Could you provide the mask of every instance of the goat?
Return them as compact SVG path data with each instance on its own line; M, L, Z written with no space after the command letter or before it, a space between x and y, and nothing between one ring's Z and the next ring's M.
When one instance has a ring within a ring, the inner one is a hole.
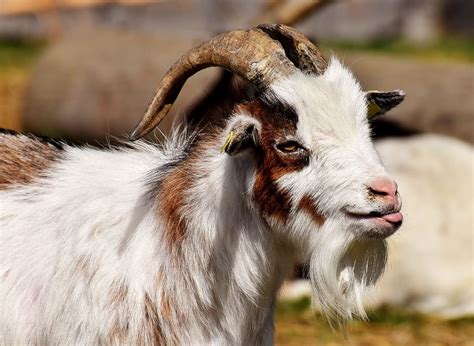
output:
M328 64L307 37L284 25L262 25L248 30L235 30L219 35L187 52L165 75L145 115L132 134L130 144L108 150L72 146L27 135L0 135L0 303L0 343L95 344L271 344L273 340L273 316L278 289L297 261L309 259L314 295L328 318L339 324L355 316L366 316L361 304L362 293L379 279L386 262L386 239L402 224L401 201L395 184L383 167L370 139L369 116L382 113L403 101L403 91L364 93L355 78L335 57ZM223 67L251 83L246 100L236 106L232 114L199 130L176 132L160 146L137 140L151 132L167 114L187 78L209 65Z

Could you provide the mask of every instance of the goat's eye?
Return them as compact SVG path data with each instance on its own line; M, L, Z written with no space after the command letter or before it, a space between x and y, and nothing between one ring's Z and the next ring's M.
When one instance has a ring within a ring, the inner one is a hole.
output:
M276 145L277 149L285 153L292 153L301 150L305 150L298 142L294 141L289 141L281 143L280 143Z

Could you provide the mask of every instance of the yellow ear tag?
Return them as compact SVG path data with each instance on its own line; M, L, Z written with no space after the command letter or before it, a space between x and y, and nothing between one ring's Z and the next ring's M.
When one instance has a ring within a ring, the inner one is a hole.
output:
M224 144L221 149L221 153L223 153L228 147L234 135L234 131L232 130L231 130Z
M377 105L378 104L372 102L368 104L368 119L370 119L374 117L381 109L381 107Z

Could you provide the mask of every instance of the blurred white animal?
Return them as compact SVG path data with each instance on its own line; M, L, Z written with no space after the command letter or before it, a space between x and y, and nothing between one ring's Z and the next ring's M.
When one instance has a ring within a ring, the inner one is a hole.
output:
M383 140L375 144L387 168L398 182L403 199L403 208L405 212L405 219L403 227L389 242L390 261L377 289L373 304L378 305L385 304L413 309L420 312L434 313L449 317L455 317L474 313L474 242L473 227L474 197L473 180L474 151L471 145L455 139L439 135L422 135L409 138Z

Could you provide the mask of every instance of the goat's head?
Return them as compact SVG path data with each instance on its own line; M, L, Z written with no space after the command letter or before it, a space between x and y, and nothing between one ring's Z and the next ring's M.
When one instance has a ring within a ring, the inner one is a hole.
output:
M238 105L228 121L219 144L231 160L249 161L254 178L247 187L249 202L258 210L268 227L282 243L295 249L302 259L311 258L310 270L314 292L324 311L330 318L343 319L365 314L361 305L361 290L374 284L383 271L386 258L385 238L397 230L402 221L401 204L396 185L384 169L371 141L369 123L371 117L380 114L397 105L403 100L404 92L363 92L352 74L334 58L327 64L315 46L299 32L282 25L263 25L247 31L238 30L222 34L188 52L174 65L163 79L147 112L133 134L131 139L137 139L151 131L165 116L187 78L199 70L211 66L221 66L251 82L255 91L248 101Z

